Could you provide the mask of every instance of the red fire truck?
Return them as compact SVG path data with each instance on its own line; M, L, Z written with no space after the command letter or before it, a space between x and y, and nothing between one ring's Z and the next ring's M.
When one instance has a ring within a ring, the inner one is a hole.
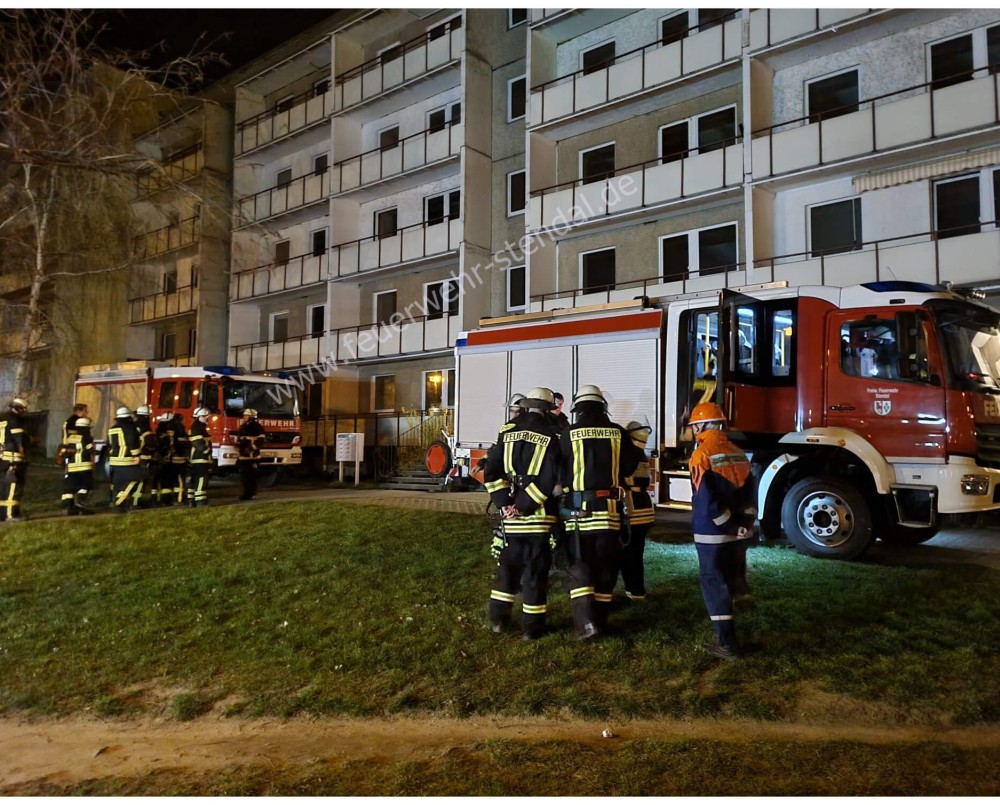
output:
M599 385L609 398L611 418L620 423L646 418L652 427L657 465L655 498L660 508L689 509L691 495L686 462L694 444L685 418L696 403L713 399L727 412L735 438L750 454L758 487L762 534L772 539L784 535L804 554L848 560L861 555L877 537L889 543L914 544L931 539L947 516L980 514L1000 507L1000 312L967 295L918 283L884 282L848 287L786 287L784 283L548 311L482 321L478 329L462 334L456 347L458 393L452 477L475 477L474 465L497 436L509 394L542 385L563 393L568 402L575 387L587 383Z
M96 443L103 444L117 407L126 406L133 410L143 404L149 405L154 419L162 413L181 413L186 428L190 429L195 409L203 405L212 412L208 425L212 440L212 453L216 469L234 469L239 455L233 437L240 426L243 409L250 407L258 411L258 420L265 429L267 440L262 450L261 469L273 469L302 463L301 428L295 387L284 377L248 373L239 367L221 366L174 367L155 362L136 361L113 364L80 367L75 384L75 402L88 404Z

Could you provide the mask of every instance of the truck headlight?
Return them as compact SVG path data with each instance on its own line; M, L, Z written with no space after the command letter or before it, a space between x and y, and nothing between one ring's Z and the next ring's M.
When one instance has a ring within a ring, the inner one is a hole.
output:
M961 478L961 488L964 495L982 496L989 494L989 477L984 475L963 475Z

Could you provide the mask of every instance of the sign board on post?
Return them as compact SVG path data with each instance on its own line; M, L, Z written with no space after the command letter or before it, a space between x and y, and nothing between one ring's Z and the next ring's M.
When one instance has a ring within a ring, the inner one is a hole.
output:
M339 465L339 479L341 483L344 479L344 462L354 462L354 476L355 486L359 484L360 464L363 460L364 446L364 433L340 433L336 435L335 448L335 458Z

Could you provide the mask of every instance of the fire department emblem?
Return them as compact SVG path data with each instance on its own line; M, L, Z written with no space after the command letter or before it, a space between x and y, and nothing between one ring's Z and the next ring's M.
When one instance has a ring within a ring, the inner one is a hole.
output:
M881 416L885 416L889 414L891 410L892 404L892 400L876 400L874 403L874 410L877 415Z

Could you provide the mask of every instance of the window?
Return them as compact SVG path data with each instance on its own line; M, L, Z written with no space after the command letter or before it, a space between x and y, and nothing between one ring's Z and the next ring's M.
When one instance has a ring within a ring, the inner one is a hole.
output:
M445 406L454 408L455 369L442 370L438 369L424 372L424 410L439 409Z
M445 375L446 387L446 406L450 408L455 408L456 374L456 369L448 369Z
M615 173L615 143L610 143L580 152L580 177L583 184L592 183L614 177Z
M678 160L687 156L689 149L689 125L687 121L662 127L660 131L660 153L661 163Z
M1000 25L987 29L987 63L992 74L1000 72Z
M305 398L305 409L304 416L313 419L317 419L322 416L323 411L322 407L323 387L323 382L309 383Z
M737 266L737 224L728 224L723 226L707 228L677 235L665 236L660 239L660 272L665 282L683 279L689 276L708 275L734 270Z
M276 179L276 187L281 188L289 185L292 180L292 172L291 167L278 171Z
M508 9L508 29L513 28L528 21L528 9L524 8L522 9Z
M213 413L220 413L219 401L221 388L219 383L214 381L204 381L200 385L198 404L207 408Z
M322 175L327 171L329 163L328 160L329 159L328 154L323 153L314 158L313 171L314 175Z
M931 79L933 89L939 89L971 79L974 62L973 57L973 37L970 33L959 37L935 44L931 46Z
M615 248L610 248L580 254L581 276L581 287L584 292L595 291L603 291L615 286Z
M429 42L442 37L449 32L461 28L461 16L457 15L443 23L436 25L428 30L427 38Z
M192 357L197 354L197 328L192 328L188 330L187 347L187 355Z
M661 238L661 275L664 281L672 281L686 278L690 267L689 254L689 234Z
M441 223L447 218L453 220L459 218L460 202L460 190L456 189L443 194L427 197L425 201L425 221L427 225L433 225Z
M601 70L611 66L614 62L615 56L615 41L611 40L600 45L581 52L580 62L582 71L584 75L590 74Z
M286 240L275 243L274 254L274 259L275 265L282 266L288 264L290 257L290 240Z
M980 232L980 214L979 175L972 175L948 180L934 182L935 215L935 227L938 238L947 238Z
M737 141L736 106L730 106L668 125L661 128L659 146L661 163L675 161L699 153L705 153L732 145Z
M771 374L775 377L786 377L792 374L794 354L794 311L790 309L776 309L772 311L771 322L771 341L772 345L771 362Z
M325 330L326 318L325 304L310 305L307 309L307 320L309 324L309 335L315 337L322 336Z
M386 151L397 147L399 140L399 126L394 126L379 132L379 147L381 151Z
M160 359L170 359L176 357L176 334L172 332L161 334L160 345Z
M688 33L689 23L687 11L664 18L660 22L660 37L662 45L667 45L673 42L679 41L687 36Z
M330 90L331 82L329 78L323 78L316 81L313 86L313 93L314 97L321 96Z
M158 403L158 408L172 409L174 405L177 385L176 381L166 381L161 385Z
M288 311L283 311L270 314L269 321L269 341L273 343L279 343L287 340L289 333L289 320Z
M373 378L373 409L376 411L388 411L395 410L395 380L394 375L382 375Z
M281 113L290 110L294 104L294 95L288 95L276 101L274 109L275 113Z
M877 319L873 317L858 321L847 321L841 327L841 370L845 375L866 378L877 377L885 379L921 382L929 382L930 378L927 343L924 328L913 312L898 312L894 318Z
M443 130L448 124L455 125L461 122L461 103L457 102L448 106L433 110L428 113L428 123L427 128L429 133L432 133Z
M507 269L507 311L523 310L527 307L526 286L526 266L518 266Z
M699 32L736 18L737 10L733 9L710 8L710 9L697 9Z
M996 226L998 218L1000 220L1000 169L991 171L992 181L992 191L994 203L993 222Z
M397 310L397 292L394 290L374 293L374 312L375 322L383 325L392 323Z
M858 70L854 69L807 83L807 96L808 112L811 123L836 117L858 111L859 87Z
M321 256L326 252L327 242L327 230L324 228L313 232L311 236L312 250L312 255L317 257Z
M741 299L731 311L734 327L725 345L727 364L724 368L732 372L735 380L759 386L790 386L795 384L795 343L794 338L797 316L797 304L787 300L765 301L747 301L743 305Z
M375 233L377 238L381 239L394 236L398 232L397 221L397 208L389 208L391 209L382 210L375 213Z
M702 276L734 270L737 266L737 229L735 224L701 230L698 234L698 248L699 272Z
M390 62L401 57L403 52L400 42L378 51L378 56L381 65L385 65Z
M526 197L526 171L521 170L507 174L507 215L509 216L525 212L527 202Z
M182 381L181 388L178 398L177 408L189 408L193 406L195 395L195 381Z
M681 40L696 33L701 32L736 18L738 9L707 8L705 9L693 9L666 17L660 20L660 37L661 45L667 45Z
M162 282L162 292L165 294L175 293L178 285L178 273L176 267L170 267L164 271Z
M450 316L458 315L459 291L459 282L456 278L437 282L425 284L425 313L428 319L437 319L446 314Z
M507 122L511 122L525 117L526 111L526 76L521 77L510 80L507 85Z
M706 114L697 117L698 140L697 145L699 154L719 149L735 143L736 139L736 111L734 106Z
M862 241L861 198L855 198L842 201L812 206L809 211L810 222L811 256L818 257L823 255L836 254L861 249Z

